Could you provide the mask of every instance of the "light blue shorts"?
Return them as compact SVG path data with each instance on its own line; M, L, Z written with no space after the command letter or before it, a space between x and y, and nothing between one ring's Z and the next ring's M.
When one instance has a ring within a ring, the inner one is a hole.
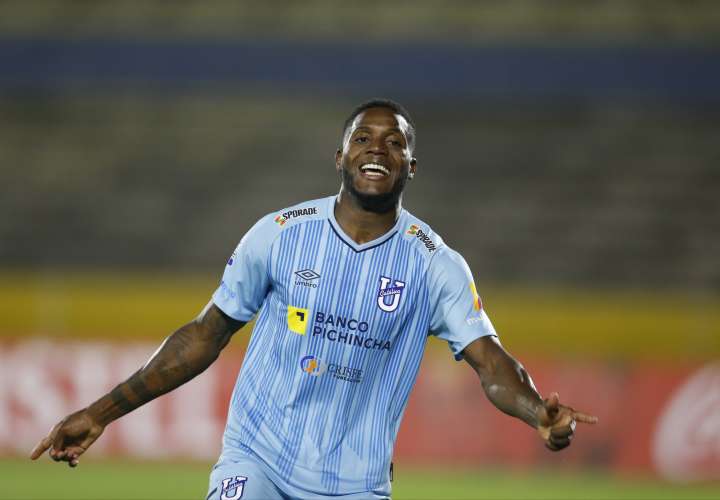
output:
M224 457L215 465L210 475L209 487L206 500L292 500L296 499L333 500L378 500L388 498L369 492L357 493L346 495L320 495L302 490L284 491L270 478L263 465L253 457L246 455L230 458Z

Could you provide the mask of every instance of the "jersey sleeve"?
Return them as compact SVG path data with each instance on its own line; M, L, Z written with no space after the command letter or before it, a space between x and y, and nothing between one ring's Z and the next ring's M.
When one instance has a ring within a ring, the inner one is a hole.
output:
M240 321L246 322L250 320L260 308L270 288L270 282L268 266L269 257L272 243L278 231L276 225L272 221L272 216L268 215L257 222L244 236L227 262L222 279L212 298L214 304L229 316Z
M450 348L457 360L463 359L461 353L466 346L478 338L497 334L489 318L483 309L481 300L477 293L470 269L461 255L445 246L430 262L428 281L433 311L430 326L430 333L448 342Z

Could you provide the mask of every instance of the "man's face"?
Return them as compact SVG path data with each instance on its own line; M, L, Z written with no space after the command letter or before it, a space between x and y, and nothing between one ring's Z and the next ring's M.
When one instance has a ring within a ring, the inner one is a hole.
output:
M415 171L415 161L411 154L408 143L409 125L405 118L385 107L369 108L358 115L348 129L343 140L343 148L336 153L336 168L342 174L343 188L357 199L365 209L377 212L383 212L394 208L403 191L409 173Z

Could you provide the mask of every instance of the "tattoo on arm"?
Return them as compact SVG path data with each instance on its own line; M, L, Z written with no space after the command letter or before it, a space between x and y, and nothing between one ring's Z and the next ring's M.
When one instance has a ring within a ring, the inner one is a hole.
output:
M91 405L88 409L103 426L157 397L170 391L190 380L202 372L215 361L232 336L244 324L228 317L213 305L209 305L197 319L183 326L167 338L146 364L108 394Z

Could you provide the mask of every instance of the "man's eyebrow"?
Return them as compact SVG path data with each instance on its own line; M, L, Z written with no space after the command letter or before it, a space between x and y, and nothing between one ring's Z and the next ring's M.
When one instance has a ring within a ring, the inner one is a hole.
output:
M361 125L352 130L352 134L358 131L369 131L373 128L372 127L365 125ZM393 127L388 130L390 133L394 132L402 134L404 133L400 128L396 127Z

